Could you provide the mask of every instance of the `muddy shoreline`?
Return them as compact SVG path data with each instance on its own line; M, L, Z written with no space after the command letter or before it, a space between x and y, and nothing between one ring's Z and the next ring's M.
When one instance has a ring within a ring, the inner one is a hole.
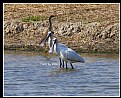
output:
M95 22L93 23L85 24L73 23L63 24L59 24L55 26L53 26L54 28L55 35L58 39L60 43L62 43L75 50L76 51L86 53L93 53L97 52L102 53L119 53L119 25L118 23L110 24L104 27L105 26L100 23ZM15 21L13 22L6 22L4 25L4 48L8 50L25 50L32 51L30 50L39 51L47 51L48 47L47 45L44 47L40 47L40 43L42 39L42 38L47 30L46 21L44 25L43 26L43 21L41 22L31 22L27 23L23 22ZM70 29L71 28L73 29Z

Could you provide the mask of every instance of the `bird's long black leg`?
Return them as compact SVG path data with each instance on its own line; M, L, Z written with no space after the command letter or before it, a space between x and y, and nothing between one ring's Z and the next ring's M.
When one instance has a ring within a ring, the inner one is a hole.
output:
M72 68L73 70L74 68L72 64L71 62L70 64Z
M67 61L66 63L66 70L67 68Z
M64 60L62 60L63 64L63 69L64 67Z
M60 67L61 69L62 61L61 63L61 58L59 58L60 62Z

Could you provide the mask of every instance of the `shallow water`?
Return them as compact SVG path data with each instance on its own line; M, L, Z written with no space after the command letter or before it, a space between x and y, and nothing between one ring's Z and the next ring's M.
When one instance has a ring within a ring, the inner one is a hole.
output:
M86 63L85 64L81 63L74 63L73 65L75 69L71 69L71 67L68 63L68 69L63 68L59 68L59 60L57 56L45 55L37 53L27 52L14 52L10 51L12 52L5 52L4 57L4 96L119 96L119 60L117 56L113 55L95 55L83 54L81 55L84 59Z

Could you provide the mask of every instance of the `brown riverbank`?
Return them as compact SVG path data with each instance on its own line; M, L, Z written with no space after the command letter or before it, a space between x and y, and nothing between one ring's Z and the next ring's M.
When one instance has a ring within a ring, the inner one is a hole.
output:
M72 7L72 4L28 4L30 5L24 4L5 4L4 7L4 45L5 49L13 49L24 50L47 51L47 48L40 48L39 45L41 39L48 27L48 17L52 14L56 15L56 17L53 21L53 29L55 32L55 34L58 38L60 43L63 43L67 45L73 49L80 52L101 52L110 53L114 52L115 53L119 53L119 4L74 4ZM32 22L22 22L22 18L25 17L29 16L33 16L46 17L42 20L36 22L30 21Z

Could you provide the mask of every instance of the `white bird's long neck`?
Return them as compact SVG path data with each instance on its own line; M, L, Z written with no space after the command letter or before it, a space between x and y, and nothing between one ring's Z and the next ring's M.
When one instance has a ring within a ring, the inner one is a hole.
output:
M48 37L50 38L48 40L49 48L52 47L52 38Z
M54 43L54 50L56 54L57 52L57 55L59 51L58 50L58 43L57 41L55 45Z

